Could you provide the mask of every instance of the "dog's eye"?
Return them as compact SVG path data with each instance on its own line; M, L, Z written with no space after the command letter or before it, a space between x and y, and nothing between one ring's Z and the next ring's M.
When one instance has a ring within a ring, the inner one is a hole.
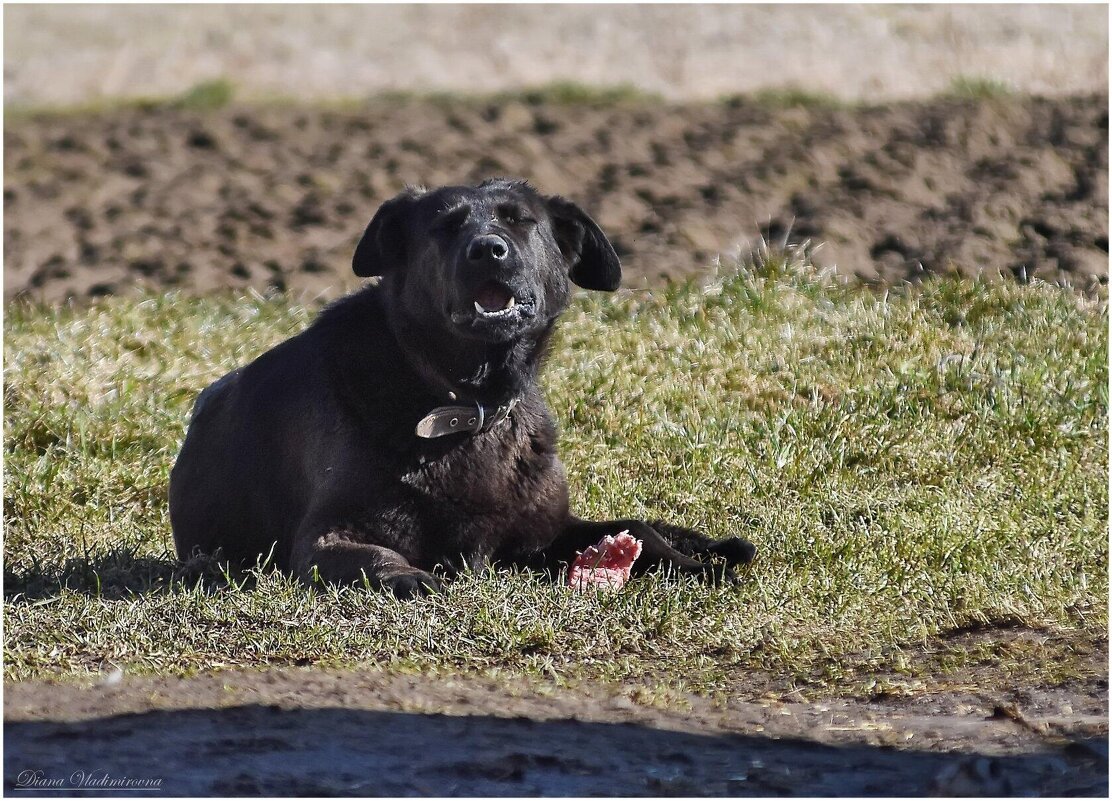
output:
M447 232L454 232L461 228L466 221L469 215L469 208L465 207L455 208L439 215L434 222L434 226L436 230Z
M536 220L528 215L523 209L511 206L501 206L498 210L498 217L506 224L512 226L535 224Z

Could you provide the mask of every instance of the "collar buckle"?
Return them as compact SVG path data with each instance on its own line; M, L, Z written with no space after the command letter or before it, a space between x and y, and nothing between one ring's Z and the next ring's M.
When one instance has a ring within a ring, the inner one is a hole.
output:
M474 406L446 406L436 407L417 423L415 434L422 438L434 438L459 433L477 434L491 429L506 420L518 402L516 397L508 403L493 409L476 402Z
M485 419L484 409L480 403L475 401L476 415L468 421L470 422L474 421L474 426L471 431L472 434L477 434L482 431Z

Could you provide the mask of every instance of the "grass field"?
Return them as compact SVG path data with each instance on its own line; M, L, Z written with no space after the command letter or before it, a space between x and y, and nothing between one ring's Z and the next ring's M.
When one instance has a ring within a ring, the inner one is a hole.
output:
M308 591L273 571L226 577L217 566L175 563L166 506L168 476L194 397L207 383L304 327L316 311L281 298L152 296L140 302L110 297L83 308L8 307L5 326L5 678L84 674L120 665L130 672L181 672L270 664L367 665L438 672L522 673L563 678L624 678L717 696L758 670L831 691L862 686L884 672L899 687L942 664L990 663L1008 675L1069 676L1069 642L1104 640L1107 628L1107 303L1052 286L942 282L880 294L836 284L791 250L714 278L663 290L578 298L562 326L544 384L560 426L575 508L587 517L641 516L671 519L718 537L742 533L761 549L740 587L716 589L665 576L640 579L612 597L580 596L523 574L468 575L434 598L405 603L356 589ZM1029 626L1063 639L1062 653L946 647L945 635L977 626Z

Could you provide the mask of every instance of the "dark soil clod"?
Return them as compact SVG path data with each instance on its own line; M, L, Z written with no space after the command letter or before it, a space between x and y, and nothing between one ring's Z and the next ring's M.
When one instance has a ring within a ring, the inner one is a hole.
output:
M495 105L458 100L376 102L349 112L250 106L205 110L157 107L85 115L28 117L5 128L5 298L26 294L47 301L170 284L199 291L224 285L263 290L273 282L263 270L237 276L235 265L246 263L309 265L288 275L288 289L333 297L357 284L348 267L354 242L377 205L407 185L472 182L495 174L527 177L545 191L567 195L589 208L621 249L628 286L704 271L717 253L749 252L761 239L821 242L820 262L873 284L903 282L941 271L1067 282L1079 290L1107 282L1108 162L1107 97L940 100L877 107L813 106L767 107L754 101L637 107L558 103L541 98ZM188 260L196 266L188 275L149 268L155 258L167 266ZM51 254L61 254L64 262L42 271ZM228 229L222 222L245 219L255 224ZM94 273L112 269L113 281Z

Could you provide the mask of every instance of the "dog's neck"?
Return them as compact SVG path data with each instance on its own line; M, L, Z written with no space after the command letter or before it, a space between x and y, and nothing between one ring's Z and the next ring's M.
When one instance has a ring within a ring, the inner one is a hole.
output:
M475 417L497 424L511 412L514 403L536 394L536 379L555 325L551 324L530 338L499 345L478 343L423 326L393 319L376 286L372 286L327 306L313 325L328 330L320 341L328 343L322 353L336 379L342 401L362 416L370 427L396 437L399 448L412 441L431 442L413 429L425 418L448 407L477 407ZM461 424L471 420L460 417Z
M433 332L424 326L398 319L389 321L399 346L408 363L424 384L441 403L456 402L500 406L522 397L533 387L554 328L554 321L538 332L506 343L493 343L463 339L453 333Z
M422 347L422 343L408 338L398 340L409 363L430 390L439 397L468 403L473 402L497 406L521 397L535 384L536 374L550 334L547 330L539 337L532 337L507 343L452 343L446 347Z

